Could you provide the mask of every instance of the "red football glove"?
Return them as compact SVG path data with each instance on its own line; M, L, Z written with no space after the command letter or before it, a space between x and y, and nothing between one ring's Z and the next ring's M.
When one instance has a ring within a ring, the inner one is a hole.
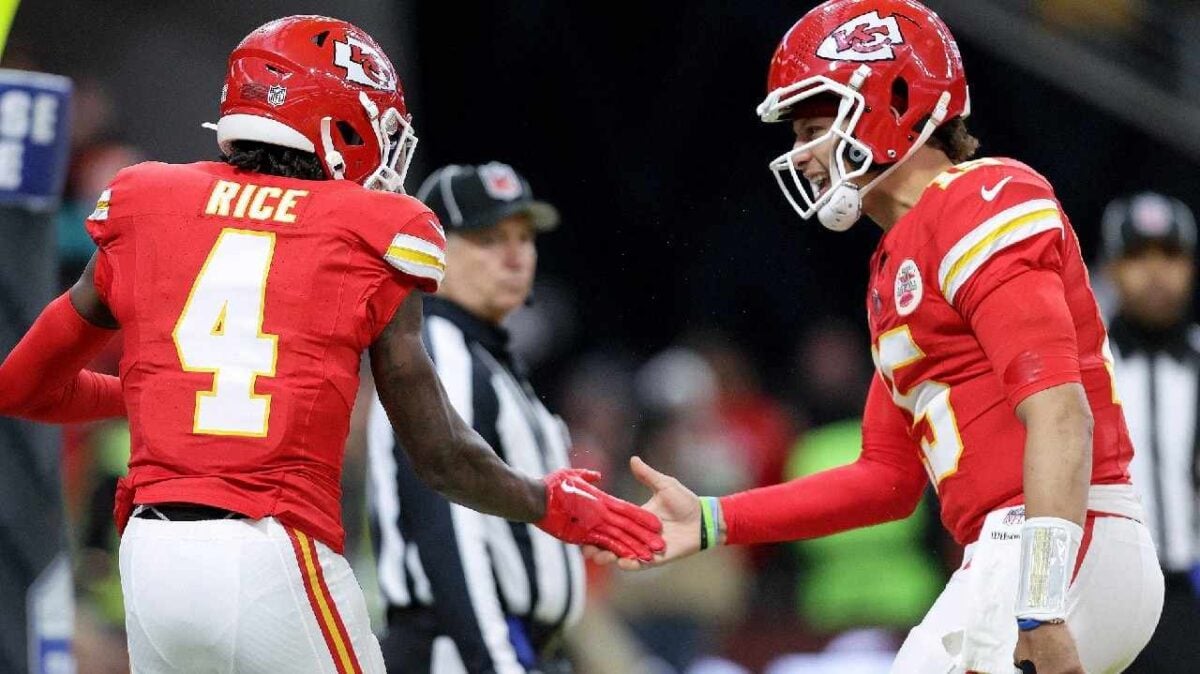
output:
M602 478L599 472L581 469L560 469L543 478L547 491L546 515L535 525L553 536L568 543L596 546L612 552L622 558L635 558L648 562L653 560L653 554L665 550L665 543L660 534L662 526L658 518L650 512L606 493L591 484Z

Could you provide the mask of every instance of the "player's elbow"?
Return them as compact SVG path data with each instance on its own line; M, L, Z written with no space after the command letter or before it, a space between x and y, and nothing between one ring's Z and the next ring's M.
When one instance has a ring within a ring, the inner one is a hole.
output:
M869 488L864 488L864 494L871 494L864 502L859 503L862 513L867 514L870 521L863 525L884 523L908 518L916 511L924 494L927 481L923 472L879 461L861 459L853 466L869 479Z
M922 491L919 490L914 493L903 494L897 501L897 508L893 519L897 520L906 519L914 514L917 510L923 495Z
M889 513L888 521L902 520L912 516L916 511L923 497L925 481L923 480L915 484L908 482L897 484L894 488L891 501L892 506Z

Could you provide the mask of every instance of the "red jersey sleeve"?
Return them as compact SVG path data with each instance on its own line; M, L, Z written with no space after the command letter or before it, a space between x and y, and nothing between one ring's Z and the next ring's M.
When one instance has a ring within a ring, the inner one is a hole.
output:
M383 193L371 193L372 203L355 228L370 257L383 263L393 273L380 275L363 299L365 343L372 343L413 288L432 293L438 290L445 271L445 234L435 215L420 202L407 196Z
M394 269L409 278L418 289L427 292L436 292L445 272L445 237L443 229L433 212L416 200L402 195L378 194L386 201L378 205L387 207L377 209L360 230L360 234L365 240L372 252L387 262Z
M157 177L160 168L168 166L158 162L143 162L121 169L99 196L94 209L85 221L85 229L91 238L101 250L116 242L131 221L130 217L137 208L134 204L138 200L135 194L149 192L161 198L166 185Z
M102 301L111 308L110 294L115 273L109 249L116 244L121 235L125 220L124 206L132 192L132 185L136 182L140 164L120 170L109 185L99 196L94 209L85 221L84 225L87 232L98 248L93 282Z
M997 374L1001 377L1009 401L1014 407L1030 394L1055 385L1079 380L1078 348L1072 317L1067 305L1062 276L1068 226L1048 182L1028 168L1005 163L973 171L952 184L943 211L946 225L935 240L939 255L938 278L940 292L969 324Z
M0 415L54 423L72 423L125 415L125 409L120 379L83 369L106 345L115 332L89 324L80 316L70 301L68 293L64 293L49 305L14 349L0 364Z
M911 514L919 502L926 483L926 475L919 458L919 449L911 438L905 418L892 401L880 378L875 376L869 393L863 421L863 444L861 456L854 463L782 484L734 494L721 499L729 544L748 544L807 539L903 518Z
M971 314L970 324L993 369L1000 377L1010 405L1014 408L1030 395L1057 385L1081 381L1078 344L1074 323L1067 302L1062 278L1056 273L1046 270L1030 270L1000 285L983 299Z
M938 283L942 296L964 316L968 316L990 292L1007 280L1031 269L1047 269L1061 273L1065 233L1064 220L1049 183L1031 170L1007 164L996 164L971 171L949 185L942 209L941 221L932 247L937 257Z

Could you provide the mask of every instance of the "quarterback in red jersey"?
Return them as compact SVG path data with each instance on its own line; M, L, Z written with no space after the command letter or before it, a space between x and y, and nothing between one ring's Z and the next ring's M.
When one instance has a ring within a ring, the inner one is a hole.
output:
M146 163L121 171L85 223L99 250L73 289L54 302L0 367L0 413L47 421L70 421L129 414L132 441L130 470L118 493L117 517L122 536L119 558L133 671L382 672L384 665L360 589L344 557L340 508L342 455L358 385L360 356L368 347L379 396L419 475L451 500L506 519L532 522L567 542L598 544L623 557L649 558L663 545L655 516L595 489L592 471L563 470L539 480L514 472L454 412L421 343L421 291L436 291L444 269L444 232L432 212L401 189L416 140L393 66L368 34L341 20L299 15L271 22L252 32L230 55L216 131L223 161L177 165ZM80 370L120 326L124 345L119 380Z
M718 498L697 498L676 481L635 460L634 473L656 492L648 507L663 518L668 548L660 563L716 544L762 543L820 536L908 516L918 504L927 478L939 492L944 524L966 548L964 562L921 624L911 631L891 669L896 673L1013 672L1015 666L1043 673L1120 671L1132 661L1154 631L1162 605L1163 581L1127 470L1133 451L1113 385L1107 339L1074 233L1048 182L1027 166L1008 159L969 160L978 145L965 128L970 103L959 52L946 26L934 13L912 0L831 0L812 10L785 35L770 67L767 98L758 109L764 122L790 121L797 142L770 165L795 210L841 232L866 214L885 231L871 263L867 306L876 372L865 407L862 457L850 465L784 484Z

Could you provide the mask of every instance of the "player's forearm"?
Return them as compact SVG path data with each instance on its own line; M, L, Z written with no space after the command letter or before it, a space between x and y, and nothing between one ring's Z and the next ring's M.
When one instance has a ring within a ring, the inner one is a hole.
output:
M418 473L431 487L452 501L481 512L514 521L536 522L545 514L546 500L545 485L540 481L514 470L501 460L487 443L471 428L460 422L461 426L443 450L435 454Z
M11 416L37 421L56 423L69 423L124 416L125 410L120 383L117 378L83 370L84 366L99 353L115 333L88 323L81 317L65 294L55 300L43 311L29 331L0 366L0 415Z
M734 494L720 499L726 530L726 542L730 544L752 544L809 539L904 518L912 513L919 502L924 483L923 476L914 476L889 464L861 459L855 463L782 484Z
M1017 413L1025 426L1027 434L1024 461L1024 493L1027 518L1040 517L1056 517L1083 525L1087 506L1087 496L1090 483L1092 458L1092 418L1084 390L1079 384L1065 384L1050 388L1029 397L1018 406Z
M516 521L533 522L541 519L546 509L546 489L541 482L513 470L499 458L493 450L455 411L424 347L421 335L422 315L420 294L410 294L370 348L370 360L378 394L389 419L418 476L432 488L450 500L478 511Z
M77 423L125 416L126 412L121 384L119 378L90 371L81 371L67 385L58 389L38 393L16 406L11 406L7 403L0 403L0 413L42 423Z
M546 499L544 484L515 471L502 461L488 444L455 412L417 338L385 341L372 347L371 356L377 391L391 423L418 476L433 489L452 501L479 511L517 521L535 522L544 515Z

